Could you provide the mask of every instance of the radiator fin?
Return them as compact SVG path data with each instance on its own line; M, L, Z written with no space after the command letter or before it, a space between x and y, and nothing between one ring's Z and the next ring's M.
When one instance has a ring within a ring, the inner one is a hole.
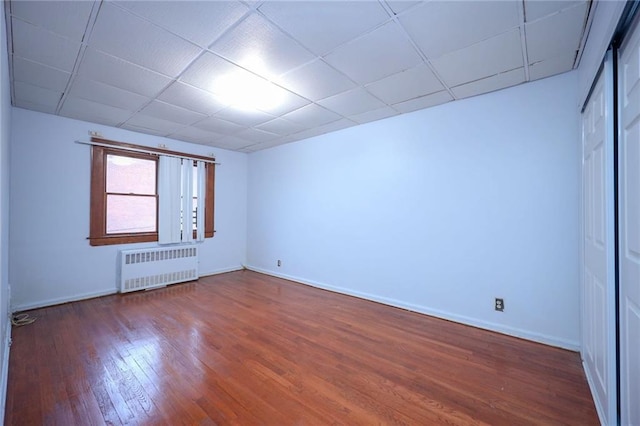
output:
M120 252L120 272L119 276L120 292L126 292L154 288L176 283L194 280L198 279L198 253L196 245L186 247L156 248L133 250L125 250Z

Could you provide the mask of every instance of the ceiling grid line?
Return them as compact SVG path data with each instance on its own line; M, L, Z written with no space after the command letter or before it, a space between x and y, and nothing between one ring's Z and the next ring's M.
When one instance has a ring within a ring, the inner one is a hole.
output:
M260 78L265 78L249 69L245 68L240 64L212 49L215 44L226 35L231 32L252 14L258 14L269 20L258 9L264 2L258 2L250 6L249 10L246 11L242 17L224 31L214 40L207 45L199 55L195 58L168 84L158 93L158 96L162 95L173 83L179 81L184 72L206 52L210 53ZM152 98L149 102L143 105L128 118L118 125L124 125L137 114L154 101ZM157 24L152 21L148 22L170 32L175 35L179 36L168 29ZM282 87L275 81L271 79L266 79L284 90L289 91L286 87ZM124 9L126 13L131 13L141 18L147 20L144 17L128 10ZM293 41L299 44L302 48L306 49L306 47L298 43L294 38L287 34ZM191 126L207 119L206 117L191 124ZM177 130L175 133L182 129L189 127L189 125L185 125ZM323 58L315 57L308 62ZM310 103L314 103L313 101L305 98ZM322 105L318 105L318 107L325 109ZM278 25L271 21L274 26ZM285 35L286 32L280 29ZM255 126L250 127L255 129Z
M14 70L12 58L14 53L13 48L12 25L12 20L8 17L12 16L11 7L12 3L6 0L3 4L6 19L7 45L8 50L9 54L9 78L12 83L14 80ZM11 104L16 105L15 85L10 83L9 91L10 89Z
M232 31L249 16L254 13L261 2L249 7L247 11L232 25L219 34L213 41L209 42L205 48L194 44L200 49L200 53L191 60L175 77L167 76L173 78L157 94L154 98L152 98L146 103L141 106L138 110L133 112L127 119L118 124L120 126L125 125L133 118L147 107L154 102L173 84L180 81L180 79L191 66L207 52L235 65L242 68L239 64L236 64L232 61L210 50L211 46L227 34ZM178 37L188 42L193 44L191 41L160 25L146 18L127 9L122 8L125 13L130 13ZM200 122L206 119L206 116L200 120L195 121L188 125L183 125L170 134L175 134L182 130ZM252 71L244 69L248 72Z
M200 53L193 58L182 70L176 77L166 76L172 79L157 93L155 97L149 99L149 101L143 104L126 119L119 123L118 127L124 125L151 104L168 89L171 85L180 80L180 78L189 67L207 52L214 53L209 51L209 47L226 34L231 31L255 10L250 7L238 21L221 33L217 38L209 43L208 46L204 47L199 46L186 38L141 15L122 7L115 3L115 6L120 8L124 13L128 13L148 22L153 25L178 37L189 43L193 44L200 49ZM188 124L177 129L178 130L188 127Z
M324 56L316 55L312 52L305 46L297 41L294 36L287 32L287 30L283 28L259 10L254 11L268 21L276 27L284 34L303 48L313 55L313 57L307 61L287 71L287 73L294 72L303 68L311 64L316 61L321 61L327 66L332 68L335 72L342 74L346 78L352 81L356 86L358 83L354 81L347 75L338 70L330 64L324 60ZM287 91L286 87L282 87ZM327 54L331 53L330 50ZM276 81L274 84L278 84ZM314 102L312 99L310 102Z
M522 1L518 1L518 12L520 24L519 26L522 49L523 62L524 66L525 82L530 81L530 75L528 54L527 49L525 21L526 23L525 10L525 0L520 0Z
M310 2L222 0L213 2L183 1L21 1L5 1L10 67L11 97L13 106L241 152L250 152L516 85L572 70L578 63L590 22L590 0L426 1L344 1L318 0ZM254 83L270 89L265 101L246 109L238 99L222 97L232 85L230 76L244 76L253 80L243 86L254 95L260 91Z
M391 19L396 22L409 42L420 56L425 64L427 65L436 78L442 85L454 101L457 98L454 93L449 86L445 82L433 65L430 60L424 52L418 46L402 24L399 21L396 14L392 11L386 0L378 0L384 8L390 12L392 17Z
M303 48L311 53L314 57L308 61L287 72L291 72L303 68L314 62L319 61L351 81L356 86L366 90L365 84L360 84L325 60L325 57L330 54L341 46L357 39L350 40L338 45L321 55L316 55L312 52L302 43L301 43L291 34L284 28L275 21L260 11L258 6L255 12L272 24L288 37ZM394 17L393 11L390 13L386 10L388 17L385 21L380 22L377 26L372 27L369 31L360 34L360 37L364 36L370 33L392 21ZM318 102L318 101L307 98L302 95L299 95L321 108L326 110L327 108ZM373 97L381 102L384 102L369 91L368 93ZM348 116L338 113L342 118L351 121ZM279 85L281 87L286 90L288 89ZM339 93L333 96L337 96L341 93ZM329 97L320 100L328 99ZM275 81L274 84L278 85Z
M62 107L67 97L75 79L77 76L77 72L87 47L101 7L102 5L102 0L98 2L96 2L92 5L92 9L85 28L79 51L68 81L56 108L56 114L59 114Z
M594 14L595 10L599 4L596 2L590 2L584 29L584 35L581 40L579 48L576 54L576 57L574 61L573 69L577 69L580 63L584 49L591 27L595 13Z

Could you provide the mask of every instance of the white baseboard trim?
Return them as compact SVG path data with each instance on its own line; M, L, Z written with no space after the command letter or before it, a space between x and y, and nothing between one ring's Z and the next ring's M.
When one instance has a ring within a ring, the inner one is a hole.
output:
M595 389L594 381L591 375L589 370L586 365L586 364L583 358L582 362L583 368L588 384L596 410L601 425L605 426L609 424L606 420L606 412L605 414L600 400L598 399L596 394Z
M323 289L364 299L432 316L451 321L528 340L577 352L581 349L579 342L560 339L555 337L490 322L466 316L443 311L419 305L412 304L397 300L372 294L356 291L346 288L334 286L298 277L280 273L269 270L249 265L245 265L246 269Z
M12 312L17 312L52 306L65 303L105 296L118 293L118 291L115 287L114 289L94 292L90 292L68 297L63 297L34 302L19 304L12 307ZM245 268L241 265L234 266L200 273L200 277L220 274L244 269Z
M117 289L113 288L113 289L94 292L90 292L77 295L50 299L41 301L19 304L12 307L12 312L17 312L34 309L56 305L76 301L109 295L117 293Z
M233 266L225 268L217 269L212 271L204 272L200 271L200 277L210 276L215 275L242 270L245 269L243 265L235 265L237 266Z
M2 423L5 415L6 407L6 402L8 382L8 374L10 353L12 325L10 320L7 320L6 330L3 344L4 346L4 357L2 360L2 372L0 378L0 396L1 400L0 411L0 423Z

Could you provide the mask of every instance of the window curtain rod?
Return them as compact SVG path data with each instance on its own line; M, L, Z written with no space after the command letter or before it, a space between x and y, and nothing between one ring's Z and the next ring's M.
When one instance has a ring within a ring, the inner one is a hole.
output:
M180 158L187 159L195 161L201 161L212 164L217 165L221 165L221 163L215 161L215 158L207 159L200 157L194 157L187 154L174 154L149 150L144 149L105 143L90 141L84 141L76 140L75 143L94 146L98 146L122 150L136 152L144 153L161 156L162 155L170 157Z

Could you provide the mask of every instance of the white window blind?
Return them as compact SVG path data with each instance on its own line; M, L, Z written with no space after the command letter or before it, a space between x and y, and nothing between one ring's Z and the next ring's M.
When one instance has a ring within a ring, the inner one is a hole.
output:
M204 161L195 161L197 169L196 177L194 180L194 161L189 159L165 156L161 155L159 163L158 194L159 198L158 239L159 244L189 243L194 241L193 232L193 224L194 206L193 197L196 193L197 206L195 211L196 231L195 241L204 241L204 230L206 177Z

